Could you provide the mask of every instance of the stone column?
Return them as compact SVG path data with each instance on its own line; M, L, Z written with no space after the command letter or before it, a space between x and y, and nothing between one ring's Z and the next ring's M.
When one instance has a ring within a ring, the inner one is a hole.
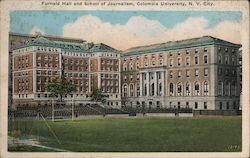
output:
M157 85L158 87L157 80L157 72L154 72L154 96L157 96Z
M144 74L140 73L140 96L143 96L143 75Z
M150 81L149 77L150 73L148 72L146 72L146 77L147 91L147 95L145 96L149 96L149 91Z

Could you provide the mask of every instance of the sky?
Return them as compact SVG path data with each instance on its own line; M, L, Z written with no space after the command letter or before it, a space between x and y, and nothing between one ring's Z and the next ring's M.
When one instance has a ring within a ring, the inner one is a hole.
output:
M86 40L87 42L104 43L109 45L119 50L125 50L132 47L178 40L199 37L206 35L208 35L223 39L235 43L241 43L241 37L240 32L241 28L242 12L230 11L225 12L219 11L13 11L10 16L10 31L15 33L32 34L39 32L43 34L57 36L78 38Z

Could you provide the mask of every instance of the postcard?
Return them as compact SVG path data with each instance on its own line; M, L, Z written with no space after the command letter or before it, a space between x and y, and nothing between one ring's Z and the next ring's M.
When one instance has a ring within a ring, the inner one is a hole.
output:
M237 157L249 158L249 1L120 1L116 0L108 1L104 0L96 1L79 0L65 1L21 1L1 1L1 26L0 54L1 66L1 103L0 112L1 148L0 153L2 158L29 157L162 157Z

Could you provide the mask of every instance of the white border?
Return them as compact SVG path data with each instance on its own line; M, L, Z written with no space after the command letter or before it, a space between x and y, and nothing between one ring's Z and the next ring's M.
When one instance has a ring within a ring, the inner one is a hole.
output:
M245 1L212 1L215 5L211 7L203 6L195 7L197 6L170 6L156 7L152 6L142 7L134 6L136 7L116 6L118 7L98 6L78 7L66 6L62 8L62 6L41 6L41 0L37 1L20 0L0 1L0 11L1 15L0 28L0 32L1 36L0 41L0 75L1 73L0 84L1 89L0 94L0 136L1 140L0 149L0 157L26 158L33 157L39 158L44 157L53 157L57 158L66 157L74 157L78 158L87 157L102 157L106 158L111 157L130 157L137 158L142 157L149 158L172 157L184 157L182 158L193 157L205 158L216 157L229 157L233 158L238 157L249 157L249 101L250 95L249 91L250 87L249 82L249 36L249 2ZM183 152L179 153L175 152L163 152L157 153L153 152L141 153L143 152L121 153L117 152L113 153L108 152L88 153L90 152L78 153L67 153L63 152L57 153L44 153L34 152L30 153L20 152L16 153L12 152L7 152L7 115L8 91L8 70L8 43L9 21L10 12L16 10L83 10L88 10L154 10L197 11L240 11L243 13L241 38L242 36L243 60L243 108L242 106L243 112L242 119L243 135L242 140L243 144L242 148L242 152L193 152ZM170 1L173 2L184 2L182 1ZM185 1L188 2L196 2L194 1ZM198 1L202 3L203 1Z

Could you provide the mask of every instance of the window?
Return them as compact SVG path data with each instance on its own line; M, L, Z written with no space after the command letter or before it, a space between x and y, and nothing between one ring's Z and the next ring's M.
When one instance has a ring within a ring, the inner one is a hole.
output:
M137 61L136 66L137 71L139 68L139 63Z
M208 76L208 68L205 68L204 71L204 76Z
M207 51L208 53L208 48L206 46L204 49L205 54Z
M195 49L195 53L198 53L199 52L198 49Z
M230 82L226 82L224 90L224 94L227 96L230 96Z
M207 64L208 62L208 56L206 55L204 55L204 64Z
M186 77L190 77L190 70L186 70Z
M158 76L158 79L161 79L161 73L157 72L156 72Z
M134 80L133 79L133 75L130 75L130 81Z
M230 107L230 105L228 101L227 103L227 109L231 108Z
M178 78L181 78L181 70L178 70Z
M204 109L207 109L207 102L204 102Z
M155 85L153 82L151 85L151 94L153 97L155 93L154 89Z
M127 76L124 76L124 81L127 81Z
M186 96L190 96L191 94L191 87L190 83L187 82L186 85Z
M181 66L181 58L178 58L178 66Z
M200 86L198 82L195 82L195 89L194 87L195 91L195 96L199 96L200 94Z
M182 86L180 82L179 82L177 86L177 88L178 96L182 96Z
M219 103L220 108L219 106L220 110L222 110L223 106L222 102L219 102Z
M181 55L181 51L178 51L178 55Z
M186 57L186 65L189 66L190 64L190 57Z
M186 102L186 108L189 108L189 102Z
M225 64L229 64L229 57L230 56L226 55L225 60Z
M227 53L228 52L228 48L225 48L225 52Z
M187 56L190 52L189 50L186 50L186 51Z
M222 68L218 68L218 75L222 75Z
M171 60L169 61L170 65L168 66L172 67L173 65L173 59L169 59Z
M153 67L155 65L155 61L153 59L152 63Z
M223 85L222 81L219 81L218 86L218 95L223 95L223 92L222 94L223 90Z
M195 64L197 65L198 64L198 60L199 60L198 56L195 56Z
M147 67L148 65L147 61L144 61L144 66Z
M209 92L209 85L207 81L205 81L204 84L204 95L207 96L208 96Z
M137 81L139 81L140 77L139 73L138 75L137 73Z
M195 109L198 109L198 102L195 102Z
M123 70L126 71L127 71L127 64L125 62L123 65Z
M170 96L173 96L174 94L174 87L173 83L170 83Z
M229 76L229 69L225 69L225 76Z
M236 86L234 80L231 85L231 95L234 96L235 96L236 92Z
M218 55L218 63L221 64L222 64L222 62L221 55Z
M159 64L162 65L163 65L163 59L164 58L160 57L160 61Z
M124 90L123 93L124 91L123 96L126 97L127 97L127 85L124 85L124 89L123 87Z
M197 69L195 69L195 77L198 77L199 75L199 70Z
M232 65L235 65L235 57L232 57Z
M173 73L174 72L170 71L170 78L173 78Z
M136 88L137 86L136 90L137 96L140 96L140 87L138 83L137 85Z
M130 70L133 70L133 63L130 63Z
M130 96L132 96L133 98L134 94L134 87L131 83L130 88Z

